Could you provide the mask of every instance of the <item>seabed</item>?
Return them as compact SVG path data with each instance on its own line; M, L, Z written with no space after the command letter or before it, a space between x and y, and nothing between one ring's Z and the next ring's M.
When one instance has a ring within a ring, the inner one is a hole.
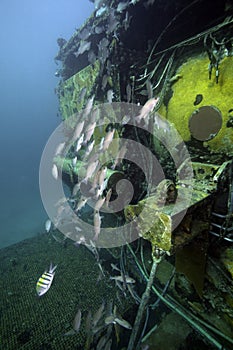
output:
M121 306L116 299L117 290L114 283L109 280L109 275L105 277L100 275L100 270L93 255L83 246L75 247L72 241L65 241L65 245L59 244L47 235L43 234L0 250L1 277L0 282L1 295L0 302L0 348L5 350L28 349L84 349L86 337L85 330L85 320L89 309L93 315L104 301L106 306L110 301L117 305L119 312L123 306L124 299ZM36 283L38 279L51 263L58 265L53 282L48 292L39 298L36 293ZM82 320L79 332L74 335L68 336L63 335L73 329L73 321L79 308L82 312Z

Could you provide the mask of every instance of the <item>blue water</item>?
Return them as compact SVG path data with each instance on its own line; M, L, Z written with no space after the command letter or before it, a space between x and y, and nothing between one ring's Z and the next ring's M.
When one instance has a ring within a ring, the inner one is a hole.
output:
M0 184L0 248L33 236L44 231L44 225L47 215L43 207L40 196L38 178L38 173L41 154L49 136L61 121L57 115L58 109L58 101L54 91L59 81L54 74L57 69L54 59L58 51L57 38L61 36L66 39L70 38L76 28L80 27L93 11L94 4L87 0L51 0L47 1L23 0L0 0L0 40L1 44L0 67Z

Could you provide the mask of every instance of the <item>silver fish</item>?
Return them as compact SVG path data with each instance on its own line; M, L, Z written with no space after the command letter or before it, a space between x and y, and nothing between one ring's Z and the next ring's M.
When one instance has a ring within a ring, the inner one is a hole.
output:
M97 10L96 13L96 17L100 17L102 14L106 12L108 8L106 7L108 6L103 6Z
M104 137L102 137L99 145L99 151L101 151L103 149Z
M96 326L101 318L101 317L103 314L105 306L105 302L103 300L103 302L96 312L93 316L93 322L92 320L93 326L93 327L97 327Z
M116 11L120 13L124 11L128 6L128 3L124 2L120 2L117 7Z
M93 95L87 102L87 103L83 112L83 117L86 117L90 113L93 106L95 95Z
M64 148L65 144L65 142L61 143L57 146L57 147L55 151L55 156L60 155L62 152Z
M131 100L132 96L132 92L131 85L128 83L126 87L126 92L127 100L128 104Z
M94 228L95 236L93 238L94 242L95 241L97 240L100 233L101 227L101 217L99 211L96 211L94 214Z
M107 150L109 146L113 139L115 131L115 129L108 131L104 139L103 146L103 151Z
M84 144L85 144L90 141L91 138L94 132L96 126L96 122L94 121L93 123L89 124L86 130L85 129L85 133Z
M58 178L58 169L56 165L57 164L53 164L52 169L52 175L56 181Z
M108 103L112 103L114 95L114 93L112 89L111 89L107 91L107 99Z
M98 166L99 162L99 160L97 159L95 160L88 165L87 168L85 179L82 181L87 182L88 179L90 179L96 170Z
M84 134L82 134L78 140L75 148L75 151L78 153L82 146L84 139Z
M49 271L45 271L42 275L38 280L36 286L36 291L39 297L40 296L41 296L47 292L51 286L55 274L55 270L57 266L58 265L53 266L51 262L50 266Z
M82 209L85 205L88 199L86 197L82 196L79 201L76 207L75 211L77 212L81 210L81 207Z
M115 318L115 322L119 324L121 326L127 329L132 329L132 328L131 324L127 321L117 316Z
M87 158L92 151L95 143L95 140L93 140L89 145L88 143L85 154L85 158Z
M109 206L109 204L111 197L112 193L112 189L110 188L107 192L105 200L105 205L108 209Z
M116 306L114 306L113 314L112 314L105 318L105 324L109 325L110 324L116 324L116 323L123 327L127 329L132 329L132 327L130 323L122 318L121 316L117 315L117 313Z
M109 315L111 316L107 316L105 319L105 324L108 325L114 323L112 324L116 323L115 318L115 316L113 315Z
M82 121L77 123L76 127L75 128L73 136L71 141L72 143L76 141L78 139L79 139L80 136L83 130L84 124L84 120Z
M81 323L81 318L82 314L80 309L79 309L74 319L73 326L74 329L77 333L79 331Z
M77 156L75 156L72 160L72 165L74 168L77 162Z
M47 233L49 233L52 225L52 223L50 219L48 219L47 221L46 219L45 225L45 229Z
M72 195L73 197L77 195L77 194L80 189L80 183L76 183L78 184L75 184L72 191Z
M87 90L87 88L85 87L83 87L80 93L78 98L78 102L81 102L84 98L86 94Z
M111 268L114 270L121 272L121 271L115 264L111 263Z
M115 280L123 283L124 281L124 279L122 275L118 275L120 276L110 276L111 281L112 280ZM135 283L135 280L132 278L126 275L124 276L125 278L125 282L128 283Z
M146 118L150 112L152 112L155 107L158 103L159 101L159 97L157 98L152 98L148 100L142 108L138 116L136 116L135 120L140 123L141 120Z

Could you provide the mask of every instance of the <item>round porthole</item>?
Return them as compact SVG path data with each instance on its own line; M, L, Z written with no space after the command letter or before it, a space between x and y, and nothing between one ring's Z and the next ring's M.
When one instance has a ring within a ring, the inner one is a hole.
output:
M207 141L213 139L217 134L221 128L222 124L222 118L221 113L216 107L212 106L203 106L198 109L194 111L190 117L189 122L189 129L191 134L196 140L203 141Z

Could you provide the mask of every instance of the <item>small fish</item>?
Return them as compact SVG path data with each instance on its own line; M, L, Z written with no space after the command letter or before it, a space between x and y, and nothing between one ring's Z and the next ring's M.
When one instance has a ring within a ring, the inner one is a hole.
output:
M101 227L101 217L99 211L96 211L94 214L94 228L95 236L93 238L94 242L95 241L97 240L100 233Z
M104 137L102 137L99 145L99 151L101 151L103 149Z
M47 221L46 219L45 225L45 229L47 233L49 233L51 229L52 223L50 219L48 219Z
M111 281L112 280L115 280L123 283L124 281L124 279L122 275L118 275L120 276L110 276ZM125 278L125 282L128 283L135 283L135 280L132 278L126 275Z
M119 316L113 315L111 315L105 318L105 324L109 325L110 324L116 324L116 323L123 327L127 329L132 329L132 327L129 322L125 320Z
M128 104L131 100L132 96L132 92L131 85L128 83L126 87L126 92L127 100Z
M137 115L135 119L139 124L143 118L144 120L150 112L153 111L153 110L158 103L159 101L159 97L155 98L152 98L148 100L142 108L138 116Z
M92 320L93 326L93 327L97 327L96 326L101 318L103 314L105 306L105 302L103 300L103 302L99 308L93 316L93 322Z
M114 323L112 324L116 323L115 318L115 316L113 315L109 315L111 316L107 316L104 321L105 321L105 324L108 325Z
M97 10L96 13L96 17L100 17L103 13L107 11L107 6L103 6Z
M112 103L114 95L114 93L112 89L111 89L107 91L107 99L108 103Z
M124 11L128 6L128 5L127 1L126 3L124 2L120 2L117 7L116 11L120 13Z
M87 88L85 87L83 87L79 95L78 100L79 103L82 102L82 101L84 98L86 94L87 90Z
M77 212L81 210L85 205L88 199L89 198L87 198L83 196L82 196L79 201L76 207L75 212Z
M53 266L51 262L50 267L48 272L46 271L44 272L37 282L36 287L36 291L39 297L46 293L49 289L51 285L55 274L55 270L57 266L58 265Z
M132 328L131 324L127 321L119 317L115 317L115 322L119 324L121 326L127 329L132 329Z
M94 132L96 126L96 122L95 121L89 125L88 126L86 130L85 129L85 133L84 144L87 144L90 140Z
M79 139L78 139L75 149L76 152L78 153L82 146L84 139L84 135L83 133Z
M83 129L84 123L84 121L80 121L82 122L78 122L75 128L74 133L72 138L71 143L75 142L78 138L79 139Z
M114 270L121 272L121 271L115 264L111 263L111 268Z
M109 146L113 139L114 135L115 129L111 129L113 130L109 130L106 135L104 139L103 146L103 151L107 150Z
M109 207L109 203L111 198L112 193L112 189L110 188L107 192L105 200L105 204L107 208Z
M64 148L65 144L65 142L61 143L57 146L57 147L55 151L55 156L56 156L60 155Z
M87 167L86 175L84 180L82 181L87 182L87 180L91 178L97 168L98 164L99 164L99 160L97 158L96 160L90 163Z
M86 150L84 158L87 158L92 151L95 143L95 140L92 141L92 142L88 144Z
M94 95L90 98L89 98L83 112L83 117L86 117L90 113L93 106L95 95Z
M80 309L79 309L74 319L73 325L73 329L77 332L79 331L81 323L81 318L82 314Z
M72 157L72 165L74 168L77 162L77 157L76 155L73 159Z
M73 188L72 193L72 195L73 197L77 195L77 194L80 189L80 183L76 183Z
M55 180L59 179L58 178L58 169L56 165L57 164L53 164L52 169L52 175Z

